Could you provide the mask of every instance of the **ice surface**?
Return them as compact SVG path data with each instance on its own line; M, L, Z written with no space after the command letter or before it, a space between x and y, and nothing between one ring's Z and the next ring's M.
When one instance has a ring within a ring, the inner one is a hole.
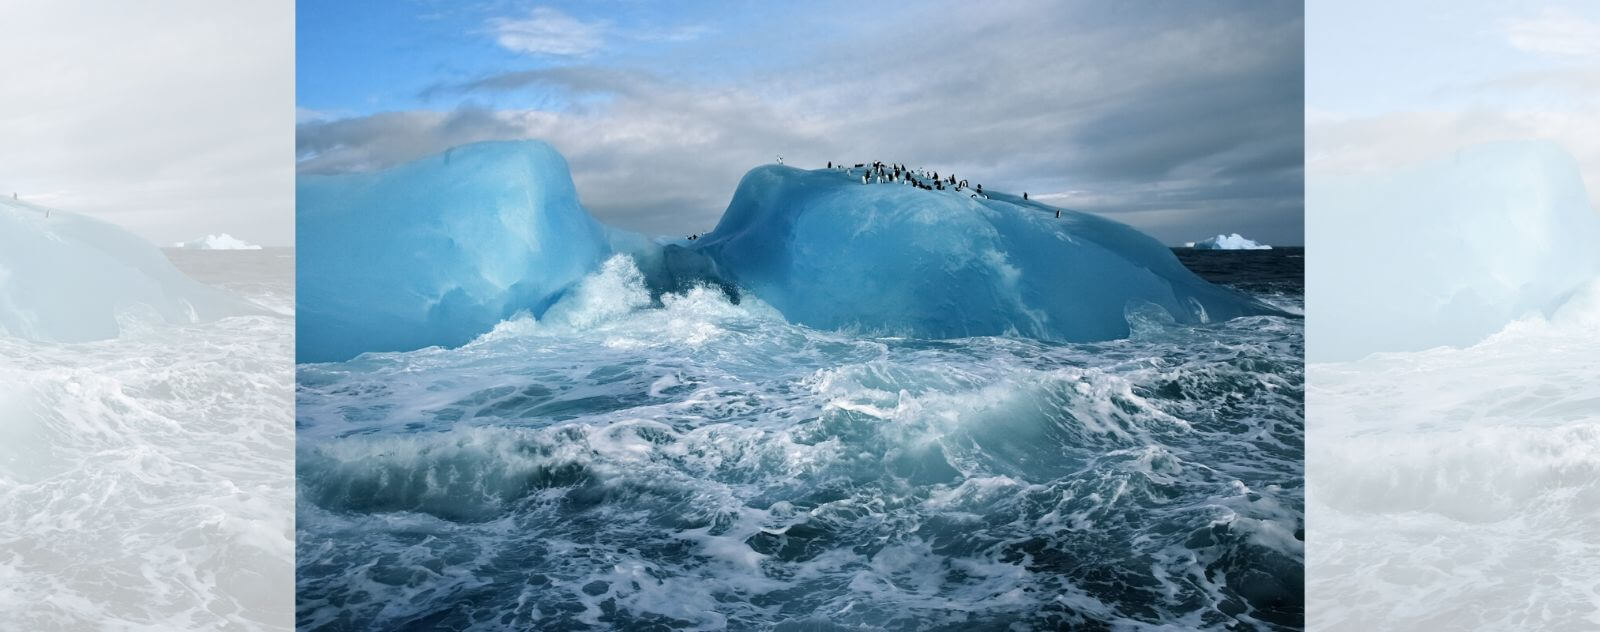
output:
M596 268L610 251L607 230L582 211L564 159L547 144L528 141L472 144L376 173L300 177L297 183L298 310L296 355L302 362L346 359L364 351L408 350L432 345L459 346L521 310L539 316L572 283Z
M1308 249L1315 252L1315 265L1307 267L1311 311L1316 315L1308 330L1308 360L1317 361L1356 359L1376 351L1407 351L1472 344L1528 313L1548 314L1600 269L1600 218L1590 207L1575 161L1558 146L1544 141L1516 141L1480 145L1429 163L1384 174L1308 180L1307 223Z
M115 338L122 329L119 319L154 317L168 323L193 323L257 311L253 305L190 279L176 269L156 247L115 225L76 214L7 199L0 201L0 334L36 341L75 342Z
M633 257L653 298L710 281L732 297L745 290L773 306L792 322L820 328L856 328L934 338L1010 334L1049 340L1088 341L1128 336L1127 311L1157 306L1178 323L1218 321L1242 315L1278 313L1263 303L1201 280L1184 267L1167 247L1127 226L1095 216L1057 209L1011 196L971 197L971 190L926 191L898 184L861 185L858 173L762 166L746 174L717 230L693 242L664 243L602 225L580 208L564 159L545 143L526 141L473 144L377 173L301 178L298 186L299 358L302 362L346 360L362 352L408 350L435 345L458 347L521 311L536 318L615 252Z
M191 241L175 243L173 247L177 248L207 250L260 250L261 246L249 243L231 236L226 233L216 235L208 235Z
M1260 244L1237 233L1220 235L1197 242L1190 242L1186 245L1193 248L1215 250L1260 250L1271 249L1270 245Z
M695 244L742 287L781 311L789 320L821 328L856 328L934 338L1011 333L1046 340L1095 341L1128 336L1127 310L1155 304L1180 323L1193 323L1275 312L1264 304L1202 280L1186 269L1166 246L1128 226L1093 215L1056 208L991 191L986 199L967 189L926 190L895 184L861 184L859 175L840 170L806 170L772 165L755 168L744 177L718 227Z

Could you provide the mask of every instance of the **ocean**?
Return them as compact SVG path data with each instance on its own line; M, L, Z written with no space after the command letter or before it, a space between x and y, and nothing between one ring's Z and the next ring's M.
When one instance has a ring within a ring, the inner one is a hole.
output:
M0 609L8 618L0 628L23 630L152 630L195 629L290 630L293 557L292 383L294 249L220 252L165 251L174 264L195 279L222 287L263 306L269 313L185 326L154 322L127 314L117 339L75 344L41 343L0 336L0 528Z
M1304 327L1298 316L1256 316L1199 325L1177 324L1160 312L1130 311L1131 338L1097 343L1060 343L1010 337L922 339L798 327L751 296L734 305L721 290L698 288L652 301L632 261L621 255L581 282L581 305L548 322L516 317L460 348L365 354L345 362L297 366L297 624L303 629L970 630L1155 628L1296 629L1304 625ZM1303 309L1303 249L1176 253L1194 272L1297 314Z

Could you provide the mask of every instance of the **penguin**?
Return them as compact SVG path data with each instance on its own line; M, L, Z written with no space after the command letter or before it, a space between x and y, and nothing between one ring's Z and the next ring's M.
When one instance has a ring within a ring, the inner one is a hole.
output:
M830 161L828 161L827 166L828 169L832 169L833 167L833 163Z
M1061 216L1061 214L1060 210L1056 210L1055 215L1058 220Z
M1029 199L1028 193L1026 192L1023 193L1023 198L1025 201Z
M867 184L868 182L868 177L865 173L861 176L861 180L862 184Z

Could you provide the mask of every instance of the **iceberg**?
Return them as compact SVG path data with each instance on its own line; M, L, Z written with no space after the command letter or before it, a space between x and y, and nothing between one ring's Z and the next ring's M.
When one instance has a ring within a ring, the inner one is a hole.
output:
M895 184L862 185L859 173L767 165L745 175L718 227L695 241L654 239L600 224L581 208L564 158L542 141L474 143L379 172L301 177L297 185L299 270L298 352L300 362L340 361L364 352L463 345L520 312L537 318L617 252L632 255L656 302L662 294L712 283L735 299L745 292L776 308L791 322L825 329L848 328L932 338L984 335L1015 335L1063 341L1099 341L1129 336L1128 311L1155 306L1180 323L1200 323L1279 310L1195 276L1164 245L1124 224L993 192L986 199L966 190L929 191Z
M173 248L204 250L261 250L261 246L249 243L231 236L226 233L216 235L208 235L191 241L174 243Z
M1443 346L1460 347L1477 343L1517 319L1534 314L1549 316L1600 271L1600 218L1590 206L1577 164L1559 145L1546 141L1505 141L1471 147L1427 163L1383 173L1307 180L1307 248L1316 252L1317 264L1307 268L1307 285L1313 288L1307 307L1318 315L1308 326L1307 354L1311 361L1355 360L1375 352L1415 351Z
M193 323L261 311L252 304L195 281L178 271L155 246L117 226L81 215L10 199L0 200L0 335L45 342L84 342L118 337L123 329L119 319L130 315L151 316L168 323Z
M854 328L931 338L1006 335L1079 342L1122 338L1130 335L1127 310L1154 305L1181 324L1280 312L1240 293L1205 282L1182 265L1168 247L1126 225L1091 214L1062 209L992 191L981 197L969 189L928 190L892 184L862 184L858 175L839 170L808 170L772 165L755 168L744 177L717 228L695 243L740 287L773 306L792 321L820 328Z
M1185 247L1210 250L1271 250L1271 245L1260 244L1242 236L1237 233L1225 235L1221 234L1198 242L1187 242Z
M460 346L521 311L540 316L570 285L598 266L611 251L607 231L581 208L564 159L549 145L535 141L476 143L373 173L301 176L297 181L297 355L300 362L339 361L368 351L402 351L437 345Z

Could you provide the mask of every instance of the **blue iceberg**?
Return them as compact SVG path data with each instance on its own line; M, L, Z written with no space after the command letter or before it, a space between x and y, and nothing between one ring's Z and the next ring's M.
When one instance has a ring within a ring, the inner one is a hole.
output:
M127 318L178 324L197 323L235 315L262 313L259 307L189 278L177 269L154 245L115 225L78 214L48 208L12 199L0 200L0 335L42 342L85 342L119 337Z
M1547 141L1501 141L1466 148L1429 162L1376 174L1313 178L1307 182L1307 247L1316 251L1317 263L1306 270L1319 317L1307 333L1307 357L1313 361L1353 361L1374 352L1399 352L1475 344L1519 318L1535 314L1549 316L1600 273L1600 217L1592 207L1577 163L1560 145Z
M469 145L375 173L299 177L297 184L297 357L302 361L343 360L363 352L409 350L434 345L459 346L520 311L540 315L568 287L599 265L610 251L607 231L581 208L564 159L549 145L537 142L492 142Z
M1239 293L1202 280L1182 265L1168 247L1124 224L991 191L985 196L968 189L927 190L890 183L863 184L854 170L805 170L774 165L755 168L743 178L723 219L697 246L741 287L775 307L789 320L820 328L856 328L892 334L937 338L1003 334L1062 341L1099 341L1129 336L1128 309L1140 305L1157 305L1178 322L1195 323L1279 312Z
M1279 311L1244 295L1195 277L1164 245L1124 224L993 192L984 198L967 189L926 190L895 183L862 184L859 173L835 169L806 170L775 165L755 168L744 177L718 227L698 240L667 242L601 225L581 208L564 159L544 142L477 143L377 173L302 177L297 188L299 257L298 355L301 361L337 361L365 352L462 345L520 311L539 317L614 252L633 256L654 296L712 282L734 297L747 292L799 324L933 338L981 335L1016 335L1060 341L1101 341L1129 335L1128 310L1156 305L1178 323L1198 323Z

